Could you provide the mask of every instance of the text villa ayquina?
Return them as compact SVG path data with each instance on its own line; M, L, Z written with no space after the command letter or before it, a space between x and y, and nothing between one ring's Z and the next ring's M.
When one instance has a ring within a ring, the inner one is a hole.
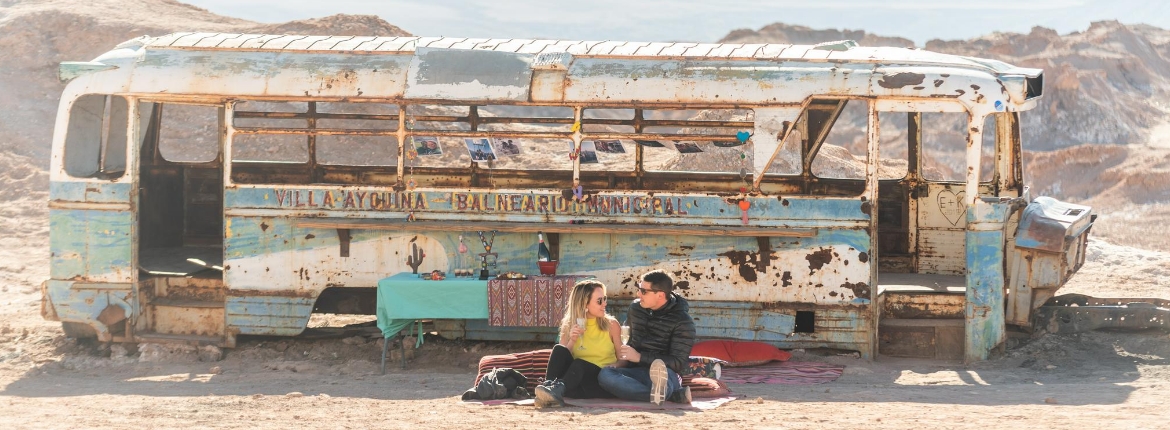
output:
M572 196L526 193L458 193L396 192L309 190L286 190L274 189L275 201L279 207L390 211L445 210L464 212L548 213L674 215L688 215L688 209L698 203L693 201L685 203L678 197L634 196L589 196L579 202Z

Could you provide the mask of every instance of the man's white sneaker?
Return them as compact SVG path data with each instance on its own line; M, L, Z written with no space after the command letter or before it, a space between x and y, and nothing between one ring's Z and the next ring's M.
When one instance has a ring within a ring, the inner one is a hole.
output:
M651 386L650 401L656 405L661 405L665 399L666 395L667 382L668 374L666 364L660 359L655 359L650 367L649 374L651 382Z

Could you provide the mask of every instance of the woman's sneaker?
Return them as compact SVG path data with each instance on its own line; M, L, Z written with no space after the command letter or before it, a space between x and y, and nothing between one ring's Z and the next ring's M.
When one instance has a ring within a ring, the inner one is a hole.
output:
M563 382L558 379L543 382L535 388L535 397L534 406L537 408L553 408L565 406L563 396L565 388Z
M660 359L655 359L650 367L649 374L651 382L651 386L650 401L656 405L661 405L666 396L667 381L668 375L667 368L664 362Z

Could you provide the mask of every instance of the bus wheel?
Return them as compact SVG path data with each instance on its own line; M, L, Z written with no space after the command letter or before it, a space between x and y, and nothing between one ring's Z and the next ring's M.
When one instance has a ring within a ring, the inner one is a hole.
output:
M96 330L87 324L72 322L62 322L62 327L66 337L80 339L92 339L97 337Z

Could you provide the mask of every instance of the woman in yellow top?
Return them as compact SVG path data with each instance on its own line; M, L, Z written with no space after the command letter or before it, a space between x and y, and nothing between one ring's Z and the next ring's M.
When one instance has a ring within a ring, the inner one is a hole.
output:
M615 397L599 386L597 377L602 367L624 367L627 361L618 359L616 351L622 344L620 338L620 322L606 312L606 286L596 280L585 280L577 283L571 291L560 327L559 343L554 346L546 371L545 382L536 388L536 407L563 407L563 397L584 398Z

